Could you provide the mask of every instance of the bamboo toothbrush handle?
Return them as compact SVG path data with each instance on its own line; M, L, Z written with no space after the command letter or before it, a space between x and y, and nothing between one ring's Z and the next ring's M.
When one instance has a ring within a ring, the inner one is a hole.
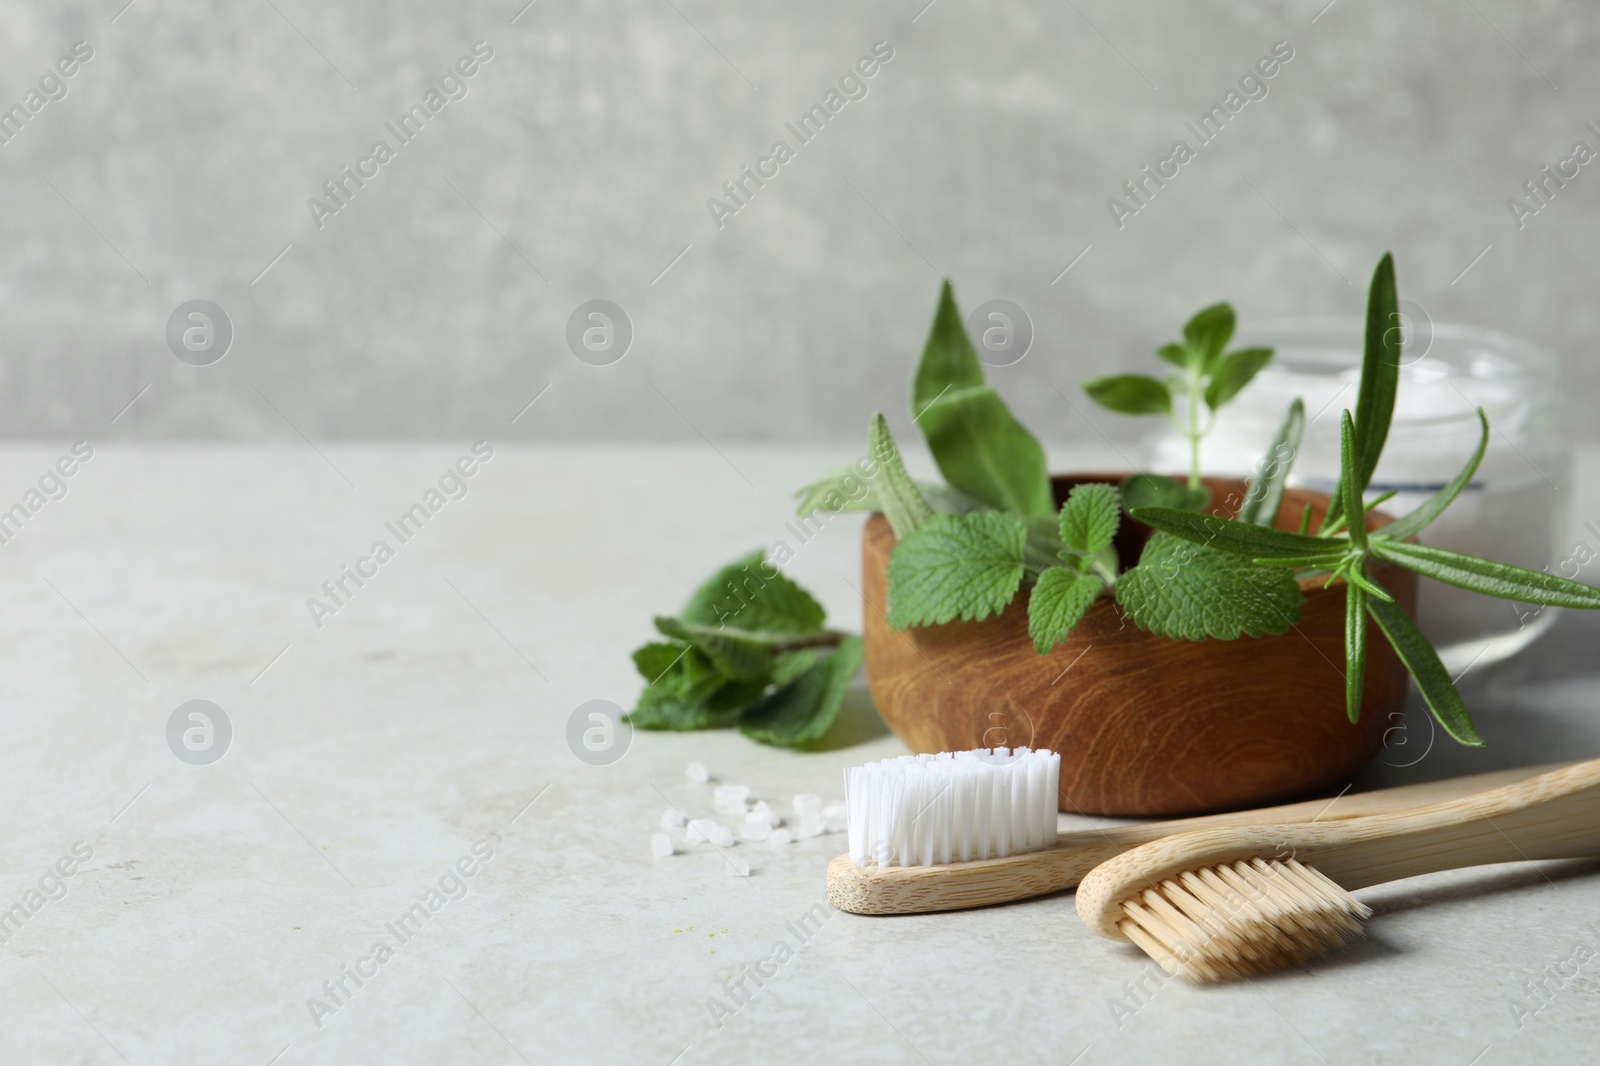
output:
M1193 871L1255 858L1301 860L1350 890L1422 874L1486 864L1530 860L1600 856L1600 760L1590 760L1474 795L1465 793L1446 803L1342 821L1203 829L1153 841L1108 860L1082 880L1075 905L1088 928L1109 939L1127 939L1119 928L1123 903L1150 886Z
M862 914L904 914L946 911L1005 903L1071 889L1095 866L1131 848L1179 833L1200 829L1347 819L1443 802L1522 780L1549 770L1550 765L1499 771L1267 808L1061 834L1055 848L1003 858L927 867L859 867L845 854L834 859L828 870L829 901L839 909Z
M1475 796L1461 796L1451 802L1322 827L1324 840L1296 849L1301 858L1350 890L1431 872L1494 863L1600 855L1600 760L1590 760Z

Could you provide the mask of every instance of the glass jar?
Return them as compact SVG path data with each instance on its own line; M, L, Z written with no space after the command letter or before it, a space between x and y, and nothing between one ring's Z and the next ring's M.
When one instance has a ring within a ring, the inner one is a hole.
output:
M1393 489L1397 494L1380 508L1396 517L1416 507L1458 472L1474 451L1481 431L1474 408L1482 405L1492 426L1488 451L1473 481L1445 513L1421 535L1426 543L1538 570L1554 568L1558 533L1565 526L1564 503L1570 458L1560 435L1560 394L1554 358L1541 348L1502 334L1469 326L1432 324L1412 305L1403 327L1400 385L1390 432L1367 497ZM1293 397L1303 398L1308 425L1289 483L1331 492L1339 472L1340 410L1355 408L1364 326L1360 319L1267 320L1241 329L1235 346L1272 346L1276 357L1222 414L1201 449L1202 470L1216 474L1248 475L1268 447ZM1422 581L1417 620L1452 673L1506 658L1527 646L1552 624L1557 609L1510 603L1429 580ZM1176 475L1188 470L1187 441L1170 428L1146 441L1143 458L1150 469Z

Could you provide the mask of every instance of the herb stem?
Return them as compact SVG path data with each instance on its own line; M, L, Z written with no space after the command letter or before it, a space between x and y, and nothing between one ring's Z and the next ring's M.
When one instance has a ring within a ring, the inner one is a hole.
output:
M1191 461L1188 487L1192 489L1201 487L1200 470L1200 446L1201 434L1198 427L1199 415L1198 404L1199 400L1200 384L1198 371L1192 366L1188 372L1189 382L1189 419L1186 431L1190 444Z
M815 647L835 647L852 634L829 630L810 635L773 643L772 649L775 654Z

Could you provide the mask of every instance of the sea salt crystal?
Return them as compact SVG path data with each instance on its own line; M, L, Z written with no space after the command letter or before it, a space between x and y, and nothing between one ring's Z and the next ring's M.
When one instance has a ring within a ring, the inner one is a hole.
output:
M709 837L711 843L718 847L732 847L735 843L735 837L731 828L717 824Z
M761 841L769 838L771 830L765 821L748 822L740 827L740 837L747 841Z
M715 820L707 818L699 818L689 821L685 834L686 840L705 842L713 841L717 830L722 828Z
M814 793L802 793L793 797L793 808L798 813L803 813L807 811L819 811L822 804L821 797Z
M730 876L749 877L752 869L749 863L738 859L729 859L725 868Z
M772 845L786 845L792 842L793 837L789 829L779 828L770 831L768 839L768 843Z
M716 809L728 813L745 814L750 789L743 785L728 784L719 786L715 789L713 802Z
M798 829L798 836L803 839L813 838L821 835L826 831L823 819L819 812L809 810L802 813Z
M688 764L686 768L686 775L692 781L699 783L707 783L710 778L709 771L703 762L695 761Z
M668 828L673 828L680 827L686 824L686 818L684 814L676 808L670 807L663 811L660 821L662 826Z
M755 803L746 814L745 819L746 823L753 823L760 822L771 827L776 827L782 824L782 818L773 811L767 802L763 800Z
M673 844L669 836L663 832L651 835L651 851L653 856L658 858L672 856L675 851Z

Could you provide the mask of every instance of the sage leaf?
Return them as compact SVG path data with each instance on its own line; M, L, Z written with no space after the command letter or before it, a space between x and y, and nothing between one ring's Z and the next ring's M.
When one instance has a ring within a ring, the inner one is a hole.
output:
M861 666L863 655L862 640L857 637L847 637L829 654L815 658L807 668L792 679L762 696L745 709L739 720L739 731L755 740L776 746L803 748L820 741L836 719L849 685Z
M939 470L950 485L992 507L1034 517L1053 516L1054 508L1044 452L1036 438L1016 420L997 392L985 385L981 366L957 310L950 285L946 282L913 384L912 417L925 435Z
M1238 517L1243 522L1270 527L1274 526L1282 501L1285 484L1299 449L1305 426L1305 415L1302 400L1297 396L1291 403L1286 415L1266 453L1258 464L1258 473L1252 478Z
M1210 549L1166 533L1156 533L1146 545L1138 565L1121 575L1116 586L1116 598L1140 627L1158 635L1179 639L1199 640L1211 637L1223 639L1284 633L1298 619L1303 596L1291 571L1284 567L1257 565L1246 558Z
M1435 650L1410 617L1398 604L1369 599L1367 605L1368 612L1378 625L1415 681L1429 709L1448 734L1460 743L1470 746L1482 746L1484 742L1477 733L1465 705Z
M1054 567L1041 574L1030 596L1029 607L1029 634L1038 653L1042 656L1066 639L1106 586L1096 574L1082 573L1066 567Z
M1136 415L1167 414L1171 411L1171 394L1166 383L1150 376L1138 374L1120 374L1087 379L1082 384L1085 393L1100 406L1119 413Z
M1536 571L1438 548L1375 537L1372 550L1378 555L1426 577L1502 599L1553 606L1593 609L1600 608L1600 589L1544 571Z
M904 538L933 516L933 510L922 496L906 471L884 416L876 412L872 418L869 431L869 451L878 463L879 497L884 514L898 538Z
M1001 612L1010 603L1022 581L1027 527L1021 516L999 512L979 512L962 516L936 515L895 546L888 565L889 622L896 628L982 619Z

